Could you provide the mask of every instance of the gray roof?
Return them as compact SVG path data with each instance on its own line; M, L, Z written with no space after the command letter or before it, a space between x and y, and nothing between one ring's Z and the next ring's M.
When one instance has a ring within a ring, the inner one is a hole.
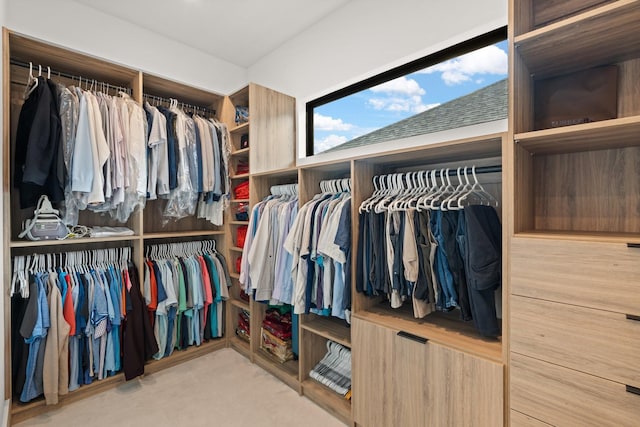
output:
M488 86L425 111L351 140L325 151L329 152L362 146L424 134L436 132L488 122L507 118L508 112L508 92L507 78Z

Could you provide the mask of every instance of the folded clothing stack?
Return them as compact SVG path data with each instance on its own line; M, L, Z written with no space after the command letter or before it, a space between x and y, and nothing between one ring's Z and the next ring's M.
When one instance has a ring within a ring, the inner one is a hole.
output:
M243 182L239 184L233 189L234 193L234 197L237 199L248 199L249 197L249 181L243 181Z
M350 397L351 383L351 353L349 348L332 341L327 341L327 347L328 351L321 361L310 371L310 377L323 384L347 399Z
M265 317L262 323L261 334L261 347L275 356L279 361L283 363L294 358L294 354L292 350L292 315L289 306L288 310L282 307L280 308L268 308Z
M244 339L249 342L250 338L250 315L246 310L241 310L238 316L238 325L236 329L236 333L239 337Z

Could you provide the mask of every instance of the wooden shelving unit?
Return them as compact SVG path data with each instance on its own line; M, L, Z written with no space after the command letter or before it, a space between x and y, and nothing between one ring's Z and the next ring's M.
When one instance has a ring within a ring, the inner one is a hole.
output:
M510 324L508 385L508 415L513 426L533 421L542 425L610 424L623 425L640 418L637 400L625 392L625 387L640 387L640 383L627 358L627 352L638 346L638 338L625 335L638 327L625 319L640 315L638 253L634 246L640 243L638 213L640 198L640 138L640 88L637 83L640 72L640 40L633 34L640 21L640 0L575 2L554 3L554 21L535 26L534 22L541 21L535 0L513 1L509 1L511 45L510 68L510 133L514 140L507 149L512 187L508 195L513 227L509 240ZM535 129L536 85L542 79L561 77L595 67L617 66L617 118L551 129ZM607 348L606 364L597 363L599 348ZM622 348L614 349L622 341Z

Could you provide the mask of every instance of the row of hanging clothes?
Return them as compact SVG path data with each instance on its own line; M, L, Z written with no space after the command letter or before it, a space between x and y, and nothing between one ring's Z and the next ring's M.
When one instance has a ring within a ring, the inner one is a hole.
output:
M50 70L45 78L41 73L35 77L31 64L17 127L14 162L14 186L20 190L20 208L34 207L41 195L45 194L53 202L63 206L63 221L68 225L77 225L79 211L87 209L99 212L108 212L120 222L125 222L136 207L144 205L146 193L146 145L144 113L142 107L129 96L128 90L100 83L85 81L86 89L82 88L81 77L77 86L67 87L52 80ZM107 93L113 89L118 93L115 97Z
M206 119L195 113L187 114L172 100L168 108L151 106L147 101L145 108L129 96L131 90L77 77L79 85L67 87L52 80L50 68L45 78L41 70L35 77L32 64L11 61L14 65L30 67L17 126L14 159L14 187L18 188L21 209L34 207L42 194L61 207L63 223L72 226L78 225L79 210L88 210L108 214L119 222L125 223L136 208L143 208L147 199L163 198L167 200L162 217L166 221L195 214L221 226L229 192L228 169L230 138L226 126L211 119ZM156 102L161 98L146 96Z
M284 249L292 256L292 266L290 274L293 285L292 305L296 314L311 313L326 316L334 316L350 322L351 288L351 179L321 180L320 185L321 193L317 194L301 207L284 243Z
M402 173L373 177L374 193L359 206L359 234L356 279L356 291L369 296L385 295L394 310L410 304L415 318L422 318L436 311L448 312L458 308L462 321L473 321L479 333L488 337L497 337L501 334L496 305L495 291L501 286L501 226L497 211L498 201L478 180L477 173L500 173L501 166L471 167Z
M153 333L158 350L152 357L157 360L171 355L174 349L181 350L191 346L198 346L209 340L222 337L224 329L224 318L223 302L229 298L228 287L232 284L225 257L216 250L215 240L206 240L155 245L147 246L144 270L143 295Z
M174 99L169 99L169 107L164 107L165 99L150 95L144 95L147 126L147 172L146 194L148 200L165 199L166 203L163 212L164 221L195 215L199 218L203 218L216 225L222 225L224 209L228 206L230 188L229 169L229 158L231 150L229 133L226 124L205 116L213 112L207 109L194 108L189 113L187 107Z
M291 229L298 212L298 184L284 184L270 187L271 194L253 206L249 218L249 224L243 248L239 280L247 294L253 295L256 301L268 302L274 305L287 304L291 305L293 301L293 284L291 273L293 258L284 248L284 242Z
M279 336L287 342L287 353L298 354L298 315L290 313L293 300L293 282L291 275L293 258L284 248L284 242L291 229L298 212L298 183L275 185L270 187L270 195L254 205L251 211L241 259L239 280L245 293L253 296L255 301L268 304L267 313L288 312L288 316L266 316L261 327L277 335L277 331L287 331L285 337Z
M123 370L127 381L143 374L145 361L158 351L150 327L139 284L138 271L131 261L131 247L54 254L14 256L11 288L12 380L14 397L21 402L28 402L44 394L46 404L56 404L60 396L96 381L102 380Z

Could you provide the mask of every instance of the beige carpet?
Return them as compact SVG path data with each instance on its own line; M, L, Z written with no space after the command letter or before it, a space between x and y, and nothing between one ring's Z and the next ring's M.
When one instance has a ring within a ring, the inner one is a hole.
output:
M98 427L186 426L190 427L203 426L243 427L247 426L308 427L344 427L341 422L306 398L302 397L283 383L233 350L223 349L197 359L119 386L111 390L52 411L19 424L16 426L64 426L87 425Z

